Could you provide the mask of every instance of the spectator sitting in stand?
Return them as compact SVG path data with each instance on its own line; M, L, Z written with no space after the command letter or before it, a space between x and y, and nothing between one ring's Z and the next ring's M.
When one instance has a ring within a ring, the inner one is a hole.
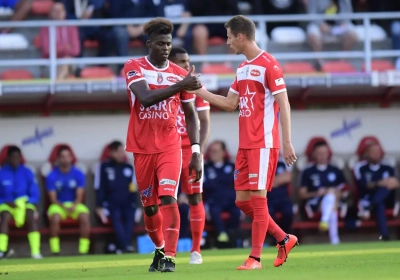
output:
M157 16L155 7L153 1L145 0L136 0L134 1L130 0L107 0L108 12L108 18L131 18L136 19L140 18L155 17ZM130 25L126 26L124 25L122 26L112 26L111 29L115 37L115 51L118 56L128 56L129 48L129 41L132 39L139 40L145 43L147 38L143 33L143 25ZM123 68L123 65L120 65L119 68Z
M313 51L318 52L322 51L323 45L323 37L337 37L341 38L344 50L348 51L352 49L357 40L357 37L354 26L349 19L337 22L318 20L308 24L307 29L307 33L309 37L309 42ZM309 14L322 14L329 15L353 13L353 10L351 0L308 0L307 9ZM321 68L324 63L323 59L318 59L319 65Z
M157 12L157 16L164 17L169 19L176 18L186 18L191 16L190 12L187 11L187 6L186 4L187 0L161 0L156 4ZM174 24L173 39L172 43L174 47L178 46L183 47L187 50L189 54L192 53L193 45L193 38L192 31L189 23L185 23L181 24Z
M78 56L80 52L79 32L76 26L58 26L56 29L56 44L57 58L69 58ZM42 54L44 58L49 58L49 27L42 27L39 33L40 43L40 47ZM54 2L50 14L50 19L55 20L66 20L66 12L64 4L61 2ZM70 65L59 65L57 71L57 79L61 80L67 78L70 73Z
M208 151L209 153L209 161L204 166L203 185L204 191L205 203L209 208L209 212L217 233L217 240L220 242L229 242L228 230L234 231L239 228L240 218L240 211L235 204L236 194L234 188L234 164L227 159L227 154L225 142L220 141L215 141L210 144ZM226 225L221 218L221 213L227 210L230 214L230 219Z
M286 232L291 232L291 227L293 219L293 207L289 193L288 188L291 183L292 179L292 168L287 166L283 158L279 158L278 165L276 171L276 175L273 183L273 187L272 191L268 193L267 197L268 201L268 206L271 217L274 217L275 213L280 213L281 217L276 220L277 224Z
M21 21L25 19L31 10L33 0L0 0L0 8L7 8L13 10L13 14L11 17L10 21ZM12 29L13 28L0 28L0 33L9 33Z
M365 161L361 161L356 164L354 168L354 172L359 195L359 204L360 216L367 218L369 217L369 210L372 210L375 214L382 240L389 240L389 232L385 212L386 206L393 206L395 197L395 190L400 186L399 181L395 176L395 172L394 168L382 162L383 154L379 144L372 142L365 148Z
M232 15L239 14L238 7L238 0L201 0L203 1L195 0L187 0L187 11L193 16L215 16ZM220 37L226 39L227 35L226 29L223 24L219 23L211 23L209 24L196 24L193 28L193 44L195 52L200 55L205 55L207 52L208 43L208 39L212 37Z
M80 50L79 57L83 57L84 48L84 44L85 40L95 40L99 42L98 57L105 57L111 55L115 41L115 36L110 28L106 26L82 26L79 28L80 42ZM105 18L105 0L62 0L65 6L67 13L67 19L80 19L84 20L93 19L100 19ZM76 76L80 76L81 69L83 69L84 65L78 65L76 72Z
M321 213L321 218L319 227L321 231L325 231L329 229L329 233L331 244L335 245L340 243L338 232L338 216L337 209L340 195L340 191L345 185L345 180L343 172L339 169L329 164L330 158L329 148L325 142L319 142L314 145L312 154L313 162L303 172L301 176L301 185L299 191L299 198L306 203L305 204L306 212L311 212L307 215L312 216L312 212L320 211Z

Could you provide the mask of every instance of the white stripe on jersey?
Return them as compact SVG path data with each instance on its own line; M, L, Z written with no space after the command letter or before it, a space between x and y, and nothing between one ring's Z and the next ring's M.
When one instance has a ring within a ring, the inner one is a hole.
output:
M258 184L258 190L265 190L268 182L267 182L269 171L270 150L270 148L261 148L260 151L260 157L259 168L258 177L259 175Z

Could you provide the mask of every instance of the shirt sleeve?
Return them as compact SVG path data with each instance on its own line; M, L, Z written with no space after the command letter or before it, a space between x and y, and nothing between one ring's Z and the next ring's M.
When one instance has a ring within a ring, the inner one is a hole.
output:
M55 180L56 182L55 176L53 171L47 176L46 181L46 187L47 191L56 191Z
M181 102L186 103L190 102L194 102L195 100L194 94L189 93L185 91L182 91L180 95Z
M395 169L390 166L388 166L388 168L389 176L392 177L396 176L396 174Z
M346 182L343 172L339 169L338 168L336 172L337 174L337 185L339 189L343 189L346 183Z
M77 170L76 173L77 187L78 188L85 188L86 183L85 176L80 170Z
M142 80L146 80L145 79L140 66L139 65L135 60L130 59L125 63L124 67L124 71L127 87L129 90L130 85L135 82Z
M195 103L196 111L199 111L210 110L210 104L209 102L202 99L203 98L196 97L195 99Z
M236 76L229 90L230 91L236 94L239 94L238 82L237 81L237 76Z
M28 203L35 204L39 203L40 197L40 193L36 178L35 177L32 171L28 169L27 171L28 173L28 181L29 189L28 194L29 200L28 198Z
M8 202L12 202L13 200L12 192L12 188L6 186L2 184L2 174L0 170L0 204L2 204Z
M279 63L275 60L272 60L268 65L266 69L265 78L266 85L265 85L270 91L272 95L273 95L286 91L286 86L283 75L283 72Z

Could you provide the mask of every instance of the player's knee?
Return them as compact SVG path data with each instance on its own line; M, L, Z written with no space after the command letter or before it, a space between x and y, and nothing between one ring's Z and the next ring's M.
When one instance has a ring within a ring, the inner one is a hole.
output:
M154 215L158 212L158 206L156 205L152 205L154 206L148 206L144 207L144 212L146 216L150 217Z
M50 224L52 225L56 225L60 223L61 221L61 216L59 214L55 214L51 216L49 220L50 220Z
M204 38L204 37L208 37L208 30L206 26L202 24L197 24L199 25L195 25L192 31L193 36L197 38L199 37Z
M192 194L188 195L189 204L194 206L199 204L202 200L202 195L200 194Z
M161 205L168 205L172 204L177 203L177 201L174 197L170 196L162 196L161 198L160 196Z

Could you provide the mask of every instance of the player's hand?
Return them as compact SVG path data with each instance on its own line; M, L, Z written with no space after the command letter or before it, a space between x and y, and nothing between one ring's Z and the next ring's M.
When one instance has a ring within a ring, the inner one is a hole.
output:
M189 91L193 91L198 89L202 87L201 83L198 78L200 75L201 74L194 75L195 67L192 65L187 75L184 79L179 82L181 84L183 88L183 90Z
M100 207L96 208L96 213L97 215L100 219L103 224L106 224L107 222L107 218L104 212L104 209Z
M319 197L323 196L327 193L328 189L324 187L320 187L317 192L317 194Z
M191 180L190 178L189 183L199 182L202 176L202 162L201 155L198 153L193 153L192 156L189 167L189 173Z
M293 147L291 143L288 143L283 145L283 153L284 159L286 163L287 166L291 166L292 165L296 162L297 158L295 154L294 148Z

